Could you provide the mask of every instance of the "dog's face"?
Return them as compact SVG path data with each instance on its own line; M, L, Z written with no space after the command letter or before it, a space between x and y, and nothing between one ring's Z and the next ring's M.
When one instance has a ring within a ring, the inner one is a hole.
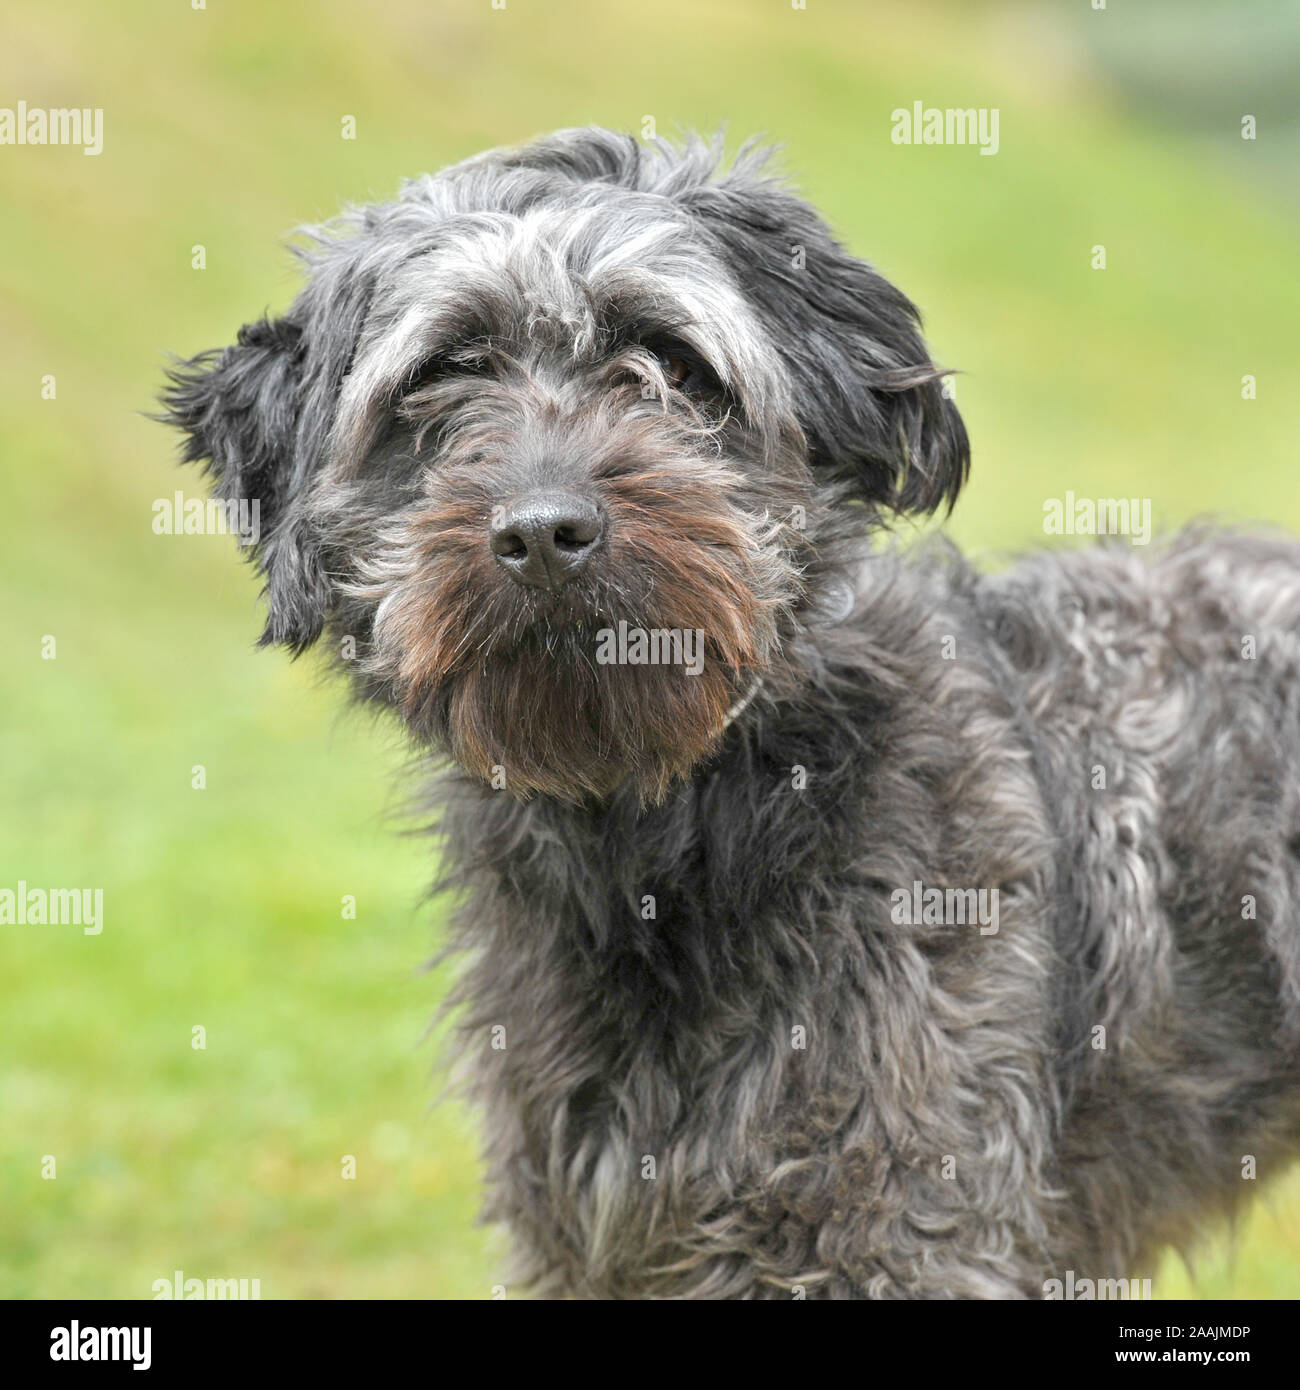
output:
M234 347L177 366L165 396L168 418L188 432L187 458L208 461L220 497L259 502L269 618L264 638L302 651L327 630L368 695L395 705L419 740L447 750L468 771L516 793L588 802L627 784L652 802L714 750L734 705L775 667L829 563L821 537L892 511L927 512L952 501L966 473L966 434L920 339L916 311L903 295L837 245L813 211L764 176L752 156L720 175L717 146L645 147L630 138L586 129L562 133L517 152L493 152L407 186L398 202L355 211L315 237L311 280L285 318L246 326Z

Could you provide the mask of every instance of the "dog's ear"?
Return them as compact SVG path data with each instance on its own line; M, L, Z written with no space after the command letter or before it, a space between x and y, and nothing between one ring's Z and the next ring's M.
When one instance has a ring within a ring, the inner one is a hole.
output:
M932 362L920 331L920 314L911 301L875 270L843 249L812 208L761 174L761 160L744 157L719 181L695 186L682 196L705 226L781 353L792 378L795 413L808 439L814 465L872 505L900 512L927 514L952 505L969 472L969 444L961 416L943 388L945 372Z
M268 617L261 644L284 643L297 654L313 643L322 631L332 596L324 559L307 514L306 495L324 457L339 392L363 318L367 296L340 265L318 273L284 318L258 320L241 328L234 345L176 363L169 371L160 418L185 433L184 460L205 463L216 495L224 501L256 503L260 535L253 552L266 582Z

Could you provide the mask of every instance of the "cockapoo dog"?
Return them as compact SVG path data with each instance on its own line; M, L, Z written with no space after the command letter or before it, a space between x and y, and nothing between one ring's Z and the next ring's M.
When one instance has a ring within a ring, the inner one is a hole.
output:
M312 234L309 283L285 316L247 324L232 347L175 366L164 406L223 499L259 502L270 643L328 646L363 698L394 708L435 763L443 858L461 894L451 945L465 963L455 997L458 1055L484 1122L488 1217L510 1228L520 1286L547 1295L614 1297L1040 1297L1081 1281L1129 1279L1236 1205L1300 1148L1300 544L1282 537L1202 530L1140 552L1125 542L1039 555L996 577L975 573L947 548L884 545L889 520L950 507L968 472L968 438L906 297L843 247L751 148L727 168L716 140L671 147L586 128L470 159Z

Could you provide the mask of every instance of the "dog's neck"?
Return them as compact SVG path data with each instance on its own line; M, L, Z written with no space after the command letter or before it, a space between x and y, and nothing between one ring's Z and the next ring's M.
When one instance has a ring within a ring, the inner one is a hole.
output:
M820 627L837 626L851 614L855 606L858 592L856 574L833 574L811 606L807 616L811 621L813 631ZM743 693L727 711L719 731L719 736L726 733L762 692L766 683L762 674L754 677Z

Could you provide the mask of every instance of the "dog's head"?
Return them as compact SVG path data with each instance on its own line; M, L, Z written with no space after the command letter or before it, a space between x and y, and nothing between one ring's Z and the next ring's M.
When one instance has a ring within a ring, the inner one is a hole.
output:
M692 141L680 150L592 129L561 133L518 151L494 151L407 185L396 203L362 208L312 235L310 281L284 318L246 325L234 346L176 366L164 396L167 418L188 433L187 459L207 461L220 497L259 502L269 617L263 640L305 650L327 629L369 694L397 706L418 738L447 749L467 771L515 791L585 801L628 783L652 801L714 749L734 706L774 665L827 565L818 530L843 530L847 508L863 527L891 512L927 513L953 501L968 467L965 431L919 334L917 311L905 296L836 243L816 213L764 173L762 155L747 153L724 173L718 144Z

